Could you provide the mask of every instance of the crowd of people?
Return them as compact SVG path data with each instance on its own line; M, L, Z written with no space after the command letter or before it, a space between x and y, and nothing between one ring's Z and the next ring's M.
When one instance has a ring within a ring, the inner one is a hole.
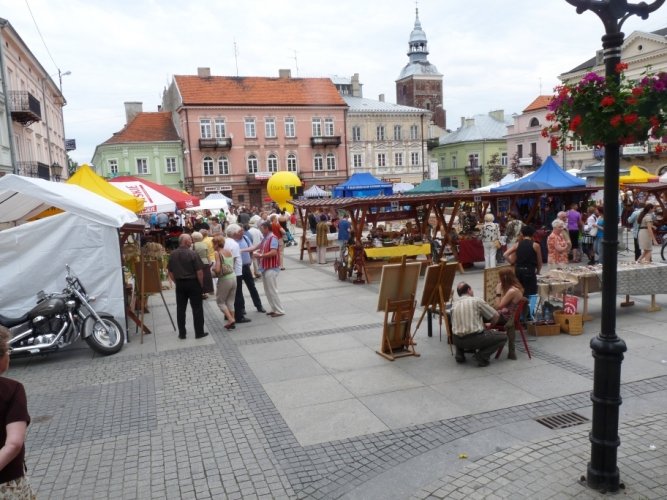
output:
M213 214L207 211L186 217L181 213L155 215L155 230L178 231L177 235L167 236L176 239L176 247L170 252L167 268L169 278L175 285L178 337L183 340L187 337L186 316L188 303L192 311L195 338L206 337L203 301L215 293L216 302L226 321L224 327L228 330L235 330L237 325L252 322L247 313L244 285L257 312L276 318L285 314L278 288L278 278L280 271L285 271L284 256L284 247L293 240L292 233L295 221L292 215L284 210L254 211L242 207L220 214ZM261 278L269 310L265 309L255 283Z

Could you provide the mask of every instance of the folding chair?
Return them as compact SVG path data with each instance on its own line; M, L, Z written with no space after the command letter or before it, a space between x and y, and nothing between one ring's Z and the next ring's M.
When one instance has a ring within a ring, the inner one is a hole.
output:
M523 344L528 355L530 360L532 357L525 334L525 330L523 325L521 321L521 315L524 309L528 303L528 299L523 296L518 304L513 316L512 320L514 324L515 331L520 333ZM505 344L504 344L498 348L495 358L498 359L504 348Z

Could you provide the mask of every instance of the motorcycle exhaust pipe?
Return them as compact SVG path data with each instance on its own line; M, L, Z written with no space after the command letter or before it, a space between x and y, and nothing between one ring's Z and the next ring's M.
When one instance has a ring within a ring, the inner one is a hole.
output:
M29 352L32 354L38 354L41 350L51 348L57 343L69 326L69 322L64 322L63 326L54 339L50 342L41 344L25 346L20 346L12 347L12 354L17 353L25 352Z

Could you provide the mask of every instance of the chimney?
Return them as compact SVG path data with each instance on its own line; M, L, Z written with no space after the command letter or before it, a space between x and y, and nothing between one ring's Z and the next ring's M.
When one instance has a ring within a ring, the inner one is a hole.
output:
M378 99L381 102L385 102L385 94L383 93L381 94L379 94Z
M497 110L489 112L489 116L495 120L499 121L504 122L504 110L500 109L502 110Z
M359 79L359 75L360 74L356 73L352 76L351 80L351 84L352 96L355 97L363 97L362 94L362 90L361 85Z
M473 118L467 118L465 119L464 120L464 126L468 127L473 126L474 126L475 122L475 119Z
M197 76L201 78L207 78L211 77L211 74L210 67L198 67L197 70Z
M143 107L142 102L124 102L126 118L126 124L129 124L139 113L143 112Z
M461 118L460 125L462 128L465 124L465 120L467 119L463 116Z
M279 69L279 78L282 79L290 79L291 77L291 70L289 69Z

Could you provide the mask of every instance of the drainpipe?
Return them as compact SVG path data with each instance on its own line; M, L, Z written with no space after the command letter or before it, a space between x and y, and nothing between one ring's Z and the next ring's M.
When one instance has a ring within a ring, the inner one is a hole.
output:
M187 107L185 110L186 124L188 148L189 152L188 159L190 170L190 174L192 182L192 191L194 192L194 177L192 161L192 144L190 138L189 120Z
M42 88L42 101L44 105L44 110L43 108L44 116L44 123L46 127L48 146L48 152L49 176L49 180L51 177L51 165L53 165L52 154L52 144L51 142L48 118L48 111L46 108L45 83L45 78L41 78Z
M2 90L4 97L5 111L8 129L8 135L10 154L10 159L12 166L12 174L18 174L18 168L16 156L16 148L13 129L13 124L11 118L11 110L9 105L9 101L5 62L4 55L4 37L0 36L0 67L2 83ZM0 24L0 34L4 31L7 25L7 21Z
M421 141L422 163L422 180L426 180L428 177L425 166L426 165L425 161L424 146L425 142L424 135L424 118L425 114L423 112L420 116L421 122Z

